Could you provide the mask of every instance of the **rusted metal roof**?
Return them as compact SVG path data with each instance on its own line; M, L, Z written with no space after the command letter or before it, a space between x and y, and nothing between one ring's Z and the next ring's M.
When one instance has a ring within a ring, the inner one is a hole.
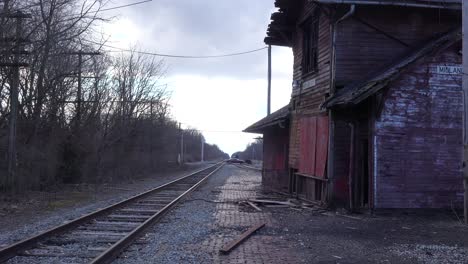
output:
M255 133L263 133L263 130L268 127L278 124L288 119L290 111L289 110L289 105L286 105L280 109L264 118L258 121L247 128L242 132Z
M392 81L396 79L402 72L406 68L419 59L425 56L431 52L457 42L461 40L462 36L461 29L458 28L428 43L422 47L412 52L408 55L399 60L363 81L352 84L340 90L333 96L329 98L322 104L321 108L329 108L337 106L350 105L356 105L385 87Z

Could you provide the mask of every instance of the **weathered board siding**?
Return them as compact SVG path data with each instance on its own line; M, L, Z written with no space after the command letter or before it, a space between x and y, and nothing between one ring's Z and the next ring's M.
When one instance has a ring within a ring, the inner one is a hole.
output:
M289 180L289 170L287 156L288 158L289 138L289 128L280 128L278 125L265 131L263 135L264 140L263 167L263 185L267 188L279 191L287 192Z
M459 54L460 44L436 55L430 56L414 65L401 75L399 79L390 85L381 116L375 121L375 143L373 155L376 155L376 170L374 186L375 190L375 208L418 208L422 207L435 208L450 207L452 202L456 204L461 202L463 186L462 181L462 99L461 88L462 78L461 74L437 74L437 65L451 65L460 66L462 60Z
M334 167L334 174L332 178L334 189L333 190L333 197L332 202L336 205L344 206L349 206L349 188L348 184L349 178L350 151L351 137L351 130L349 126L346 121L338 121L336 117L334 123L334 128L335 134L332 140L333 140L334 151L333 151L332 155Z
M301 22L307 19L313 12L317 5L307 1L302 1L303 6L301 15L298 17L296 29L293 35L294 70L293 79L302 83L315 80L315 85L308 88L302 88L298 87L292 91L292 100L295 113L292 117L291 130L289 165L293 168L298 168L299 162L299 151L300 127L297 119L304 114L311 115L318 115L323 113L319 106L325 99L326 94L329 92L330 78L331 43L330 24L330 20L327 14L322 12L320 16L319 28L318 51L318 71L311 74L303 75L302 68L302 64L303 52L302 48L303 44L303 33L300 27Z
M297 169L299 166L299 155L300 157L299 143L300 137L299 139L300 133L299 118L297 114L293 113L292 115L291 113L290 127L289 148L289 167Z
M299 172L305 174L321 178L325 178L327 159L328 151L329 121L327 116L312 116L310 117L305 117L301 118L300 123L301 138L300 139L300 153Z
M339 23L336 32L336 85L345 85L352 81L359 80L383 66L388 64L413 48L441 33L448 31L461 23L460 12L449 10L423 9L419 8L397 7L357 6L355 15ZM386 33L386 35L371 27L359 21L360 20ZM409 47L397 41L401 41L409 45Z

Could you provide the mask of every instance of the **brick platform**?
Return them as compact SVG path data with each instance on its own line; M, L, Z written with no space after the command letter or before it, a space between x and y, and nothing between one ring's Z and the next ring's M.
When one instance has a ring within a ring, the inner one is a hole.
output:
M217 187L215 192L219 191L216 201L216 207L214 228L217 232L206 239L197 249L208 251L213 257L213 263L297 263L302 261L294 255L295 248L279 235L271 235L269 230L279 228L269 212L259 212L247 206L240 204L240 202L257 197L261 194L261 176L259 172L253 170L239 169L236 174L228 178L224 185ZM241 244L236 248L226 255L218 253L222 246L233 240L250 227L261 222L267 222L266 226Z

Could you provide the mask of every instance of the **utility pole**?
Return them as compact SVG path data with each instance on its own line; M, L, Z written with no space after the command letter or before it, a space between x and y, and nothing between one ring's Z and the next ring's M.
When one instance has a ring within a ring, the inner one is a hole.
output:
M13 67L12 78L10 86L10 107L9 130L8 140L7 169L7 177L5 181L5 187L14 187L16 178L17 168L17 149L16 145L17 125L19 88L20 82L20 67L28 65L20 62L20 55L28 53L25 51L21 51L21 43L25 41L22 38L22 19L28 18L32 17L19 11L10 14L9 7L9 2L8 0L4 2L4 12L1 14L3 25L5 21L2 18L12 18L16 19L14 43L15 41L15 46L12 51L13 57L13 63L0 63L0 66ZM5 32L2 27L2 38Z
M150 140L149 146L150 144L150 165L151 169L154 169L153 155L154 139L153 135L154 131L154 124L153 107L154 102L152 99L150 102Z
M82 94L82 72L83 56L87 55L90 56L94 56L101 55L101 53L99 52L87 52L80 51L76 52L70 52L65 54L72 55L77 55L78 57L78 83L76 101L76 118L75 122L76 128L79 128L81 123L82 109L82 101L83 103Z
M8 185L13 185L13 183L16 178L16 170L17 172L16 163L17 155L16 142L17 126L18 104L19 77L19 66L15 66L12 76L12 82L10 88L10 112L9 133L8 166L8 170L9 178L7 182ZM21 35L21 31L22 23L21 19L17 18L16 23L16 47L14 51L14 63L19 65L19 52L20 44L19 40Z
M462 22L463 40L463 88L463 96L464 112L463 119L464 123L463 130L463 141L464 145L463 152L463 174L464 196L464 218L465 224L468 224L468 1L462 1L462 13L463 18Z
M204 144L205 142L203 136L201 138L201 162L204 162Z
M179 158L180 164L181 166L184 162L184 136L183 131L181 127L181 123L179 123L180 140L180 147Z
M78 71L78 79L77 98L77 107L76 120L77 128L79 128L81 124L81 114L82 94L82 58L83 54L81 53L82 52L78 53L78 66L79 70Z
M271 113L271 85L272 71L271 66L272 68L271 58L272 48L270 44L268 47L268 83L267 102L267 115L270 115Z

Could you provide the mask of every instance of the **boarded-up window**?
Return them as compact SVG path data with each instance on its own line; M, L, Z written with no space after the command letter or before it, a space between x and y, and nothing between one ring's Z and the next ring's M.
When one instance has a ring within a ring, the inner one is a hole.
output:
M305 117L300 120L300 147L299 168L299 172L310 175L325 178L328 150L328 139L329 129L327 116L321 116L319 117Z

